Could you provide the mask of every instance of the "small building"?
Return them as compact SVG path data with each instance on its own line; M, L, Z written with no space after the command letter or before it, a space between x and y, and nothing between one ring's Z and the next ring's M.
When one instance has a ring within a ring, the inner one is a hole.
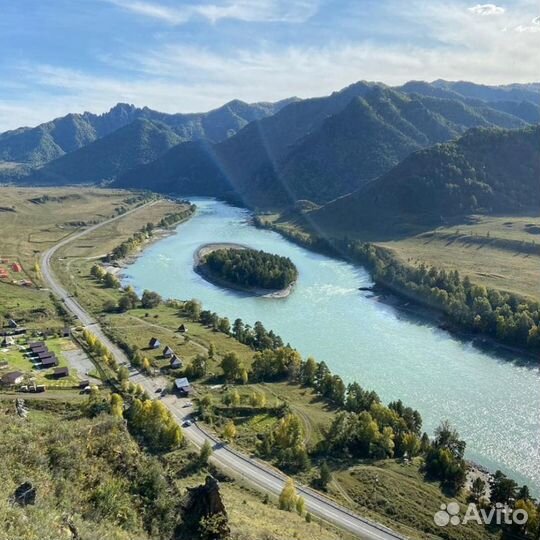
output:
M53 357L56 355L52 352L47 350L43 350L36 353L39 360L42 361L49 358Z
M89 380L87 379L85 379L80 381L78 386L79 386L80 389L85 389L85 388L90 386Z
M11 266L12 271L17 273L22 272L22 266L18 263L13 263Z
M173 355L174 357L174 351L168 346L166 346L163 351L163 356L166 358L171 358Z
M160 341L157 338L153 337L152 337L149 342L149 347L153 349L158 349L161 345Z
M69 369L66 367L60 367L53 370L53 377L56 378L63 378L69 376Z
M17 322L13 319L8 319L7 324L8 322L8 327L13 328L17 328L19 326Z
M182 368L183 363L182 362L178 356L174 355L173 355L170 360L170 368L174 369L178 369Z
M2 268L0 268L0 279L7 279L9 276L6 270Z
M0 344L1 347L7 347L11 346L15 344L13 337L9 336L4 336Z
M178 328L178 332L181 333L187 333L188 331L188 329L185 324L181 324Z
M187 396L191 394L192 390L191 386L187 378L183 377L184 378L179 378L175 380L175 387L178 392L182 395Z
M32 353L36 354L41 351L48 350L46 344L43 342L32 342L27 345L27 347Z
M58 360L57 358L54 354L49 357L42 359L41 360L41 366L43 369L47 369L53 367L58 366Z
M23 373L19 371L15 371L15 372L6 373L6 374L2 376L1 381L4 385L8 386L20 384L23 380L24 379L24 375Z
M71 329L68 327L66 327L62 329L61 336L65 338L71 336Z

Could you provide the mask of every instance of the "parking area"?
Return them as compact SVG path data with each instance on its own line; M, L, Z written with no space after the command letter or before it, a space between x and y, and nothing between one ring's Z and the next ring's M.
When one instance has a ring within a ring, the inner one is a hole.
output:
M78 375L82 379L88 379L93 384L99 384L100 380L88 374L95 370L95 366L94 365L88 356L82 349L76 347L69 350L64 350L63 354L67 361L71 369L76 371Z

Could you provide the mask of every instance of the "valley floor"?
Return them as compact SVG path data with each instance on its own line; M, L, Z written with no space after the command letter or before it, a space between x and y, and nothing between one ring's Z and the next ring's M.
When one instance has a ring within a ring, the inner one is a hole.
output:
M176 205L167 201L158 202L114 222L64 247L54 261L54 269L61 281L85 308L98 318L111 337L143 352L155 369L161 370L169 364L160 351L147 349L152 336L172 347L188 366L200 354L210 355L207 376L196 384L199 395L209 394L216 402L221 400L223 392L220 362L225 354L235 351L244 367L249 367L253 359L253 350L228 336L191 319L174 305L132 309L125 313L104 312L104 304L118 302L122 291L106 287L89 274L96 261L149 222L157 222ZM450 501L438 484L425 481L418 461L383 460L359 463L331 461L333 475L328 490L332 497L355 511L387 525L413 538L432 539L441 538L432 518L441 503ZM83 192L82 198L65 199L60 208L55 201L47 201L34 207L28 200L45 194L55 196L56 190L34 191L17 190L9 193L10 204L16 208L18 226L10 229L7 239L2 238L2 251L18 254L24 268L35 264L41 252L78 227L72 224L67 232L62 229L78 214L89 221L92 211L102 219L114 213L116 205L134 207L124 201L131 195L125 192L110 193L111 198L101 198L103 190ZM339 533L314 523L310 524L295 514L284 514L255 493L234 482L225 482L223 491L233 530L239 539L307 537L317 539L346 538ZM301 419L307 444L314 445L322 439L335 410L307 389L286 382L237 386L243 401L254 391L265 394L267 402L284 403ZM1 282L2 312L22 321L31 329L60 328L67 323L46 292L40 290L39 267L30 276L36 286L28 288ZM249 415L238 423L238 436L235 444L247 451L253 451L258 435L271 429L277 420L273 415ZM41 425L42 432L49 433L65 412L61 406L58 419L56 410L40 412L30 399L30 422L25 437L35 437L30 431ZM10 510L4 505L0 507L0 515L18 527L37 527L36 519L50 511L49 503L44 501L24 526L25 510ZM189 452L183 450L164 457L168 469L181 489L202 479L197 474L185 480L175 467L189 459ZM480 540L498 537L498 533L474 527L445 529L447 540ZM422 256L422 247L428 238L384 243L406 260ZM438 231L437 243L441 258L431 255L440 263L456 261L454 242L450 242L443 258L444 232ZM17 465L8 461L9 478L2 499L7 498L22 474ZM102 526L117 529L117 538L132 538L126 525L109 515ZM52 474L47 468L44 473L27 466L25 476L34 475L41 486L51 487L57 481L42 474ZM477 271L505 274L510 271L489 265L488 247ZM33 317L34 302L42 303L50 315L43 317ZM4 452L17 452L17 437L2 442ZM75 417L66 426L74 425L73 432L91 427ZM316 470L298 474L298 480L307 483L313 480ZM532 277L522 277L516 272L516 283L524 291ZM76 407L82 399L66 392L64 401ZM96 201L96 206L83 212L79 207L87 200ZM5 393L2 403L6 410L14 395ZM532 220L515 227L516 241L523 237L519 230ZM175 374L164 369L166 379L171 386ZM224 423L220 421L213 427L219 435L223 432ZM189 331L182 335L176 331L183 323ZM67 427L63 435L72 445L70 431ZM497 227L485 224L493 237ZM501 221L497 226L504 232L508 227ZM44 245L34 245L37 234ZM22 429L15 418L13 430ZM505 253L503 261L511 261L511 257ZM512 267L515 271L520 265L516 260ZM4 216L0 213L0 225L4 225ZM118 428L119 437L128 437ZM32 222L24 219L32 214ZM68 189L61 196L71 195ZM464 494L458 500L465 502Z

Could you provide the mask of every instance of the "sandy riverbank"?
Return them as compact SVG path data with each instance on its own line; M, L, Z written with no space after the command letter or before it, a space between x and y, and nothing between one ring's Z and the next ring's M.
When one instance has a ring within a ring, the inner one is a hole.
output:
M211 283L222 287L235 290L264 298L280 299L288 297L292 292L296 282L291 283L287 288L276 290L242 287L217 277L208 271L203 261L204 257L214 251L222 249L235 249L239 250L252 249L248 246L234 243L214 243L202 245L198 248L194 254L194 270L206 280Z

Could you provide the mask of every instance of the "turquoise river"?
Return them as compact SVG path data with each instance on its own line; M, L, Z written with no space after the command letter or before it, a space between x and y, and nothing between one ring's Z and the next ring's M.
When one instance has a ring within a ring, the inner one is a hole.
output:
M126 271L124 282L133 284L137 291L154 290L169 298L199 298L204 307L233 320L238 317L251 324L260 320L268 329L272 329L302 353L324 361L347 382L358 380L364 387L376 390L385 402L399 398L420 411L424 420L424 428L430 435L441 419L451 420L467 443L467 458L494 470L500 469L521 483L527 483L535 493L540 494L540 368L532 362L507 353L482 351L470 342L458 339L429 322L378 300L371 294L357 290L371 283L370 274L362 268L308 251L286 240L277 233L258 229L249 223L250 212L214 200L193 198L199 209L192 219L177 227L176 233L150 246ZM284 299L258 298L223 289L209 283L193 271L193 255L199 246L215 242L234 242L290 257L299 270L299 280L291 295Z

